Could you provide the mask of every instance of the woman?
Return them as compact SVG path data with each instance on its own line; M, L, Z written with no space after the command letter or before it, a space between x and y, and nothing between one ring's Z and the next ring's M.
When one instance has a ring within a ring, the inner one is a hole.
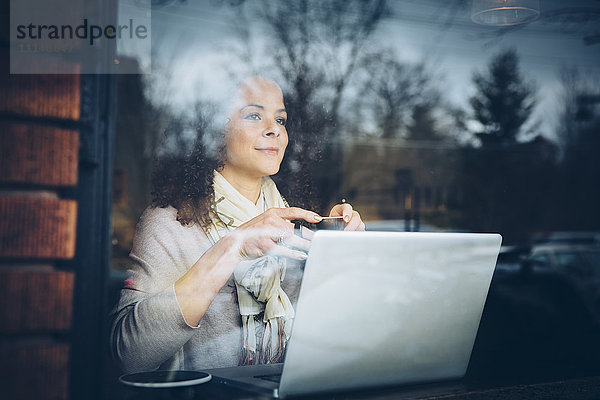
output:
M301 268L293 268L293 260L304 260L310 243L308 230L301 236L294 235L292 219L316 223L323 218L311 211L288 206L269 177L278 173L288 141L285 125L287 116L280 87L271 80L255 76L242 84L232 104L219 157L214 158L215 169L202 173L211 161L200 145L180 184L167 180L156 190L154 205L145 211L138 224L131 255L133 267L115 311L111 337L113 352L126 372L160 369L200 369L282 361L294 313L293 307L301 278ZM365 230L359 215L348 203L333 206L329 216L343 216L347 230Z

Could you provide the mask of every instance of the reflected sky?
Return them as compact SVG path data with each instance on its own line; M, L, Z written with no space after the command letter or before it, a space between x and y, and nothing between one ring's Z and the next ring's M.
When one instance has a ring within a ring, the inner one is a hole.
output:
M600 32L600 2L596 0L578 0L572 1L540 0L542 18L529 24L506 30L474 24L470 19L471 1L402 0L390 2L391 14L382 21L368 45L372 48L394 48L401 61L414 62L425 61L436 74L436 84L449 102L467 109L468 99L475 91L471 81L473 72L483 70L492 55L507 47L515 48L521 57L522 72L526 78L535 80L538 85L538 106L533 120L540 120L545 135L551 137L558 108L557 99L560 93L559 70L565 66L578 66L587 77L600 76L600 43L586 45L583 38ZM240 9L229 5L228 1L208 0L188 0L171 2L152 11L153 74L157 76L159 97L180 108L189 107L197 97L212 97L220 93L230 71L245 73L246 69L233 54L241 49L250 50L259 66L263 49L269 49L268 37L254 21L240 19ZM586 13L592 20L586 23L564 24L551 17L554 12L567 8L589 7L597 11ZM250 34L241 39L240 28L247 28Z

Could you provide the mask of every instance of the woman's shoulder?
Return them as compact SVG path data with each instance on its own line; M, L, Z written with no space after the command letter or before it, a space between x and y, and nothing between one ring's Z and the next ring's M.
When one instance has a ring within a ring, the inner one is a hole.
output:
M152 206L148 206L143 212L138 223L142 224L146 224L165 223L169 224L175 222L179 224L177 220L177 209L171 206L164 207Z
M177 219L177 210L173 207L156 207L150 206L144 211L137 224L134 239L132 253L139 256L144 255L165 252L172 258L189 257L198 257L197 253L205 251L211 244L203 229L196 224L188 225L182 225Z
M148 206L143 212L136 225L136 234L147 233L155 231L161 231L165 228L170 230L174 229L178 229L177 225L180 225L177 219L177 211L173 206L163 207Z
M182 225L177 218L177 209L171 206L161 207L149 206L143 212L136 226L136 234L144 236L153 235L164 236L174 238L182 236L197 235L205 236L204 231L196 224Z

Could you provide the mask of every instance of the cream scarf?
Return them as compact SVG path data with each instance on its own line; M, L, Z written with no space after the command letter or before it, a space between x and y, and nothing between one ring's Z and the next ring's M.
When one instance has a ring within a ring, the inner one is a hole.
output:
M258 259L241 261L236 267L234 274L240 313L242 320L242 356L239 364L244 365L262 363L282 362L286 344L290 334L294 310L289 298L280 286L285 276L286 264L283 258L266 255ZM242 224L262 213L269 208L283 208L288 206L276 187L275 183L268 177L263 177L260 197L256 205L239 193L219 172L214 171L215 210L217 215L211 214L212 224L206 231L214 243ZM257 323L258 315L264 311L263 323L265 327L261 338Z

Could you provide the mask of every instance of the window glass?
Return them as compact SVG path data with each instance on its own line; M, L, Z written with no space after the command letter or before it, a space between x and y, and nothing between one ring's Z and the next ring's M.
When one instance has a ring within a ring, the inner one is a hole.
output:
M287 115L285 126L289 140L279 172L272 177L288 203L324 214L343 199L358 211L368 230L501 233L504 245L520 249L517 255L499 259L511 266L496 269L469 372L500 385L600 374L600 342L594 327L600 326L600 309L585 315L577 293L559 274L547 274L525 262L535 246L559 238L562 245L599 243L600 221L600 3L595 0L521 0L529 11L500 16L482 13L482 7L497 0L295 0L152 0L152 47L151 74L117 76L113 208L112 289L119 290L130 264L129 255L140 214L157 198L152 179L156 159L176 162L188 158L200 144L211 154L217 154L237 85L248 76L259 75L274 80L282 89ZM557 255L560 266L580 263L574 248ZM550 266L548 255L538 253L529 259ZM583 256L600 268L597 252ZM137 64L148 61L123 57L119 62ZM578 331L593 332L586 341L576 336Z

